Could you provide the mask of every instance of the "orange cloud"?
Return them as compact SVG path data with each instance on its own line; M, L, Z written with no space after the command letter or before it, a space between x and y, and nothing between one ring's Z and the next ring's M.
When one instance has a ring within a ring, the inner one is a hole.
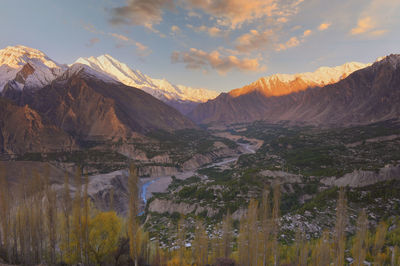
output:
M121 7L113 8L111 12L112 16L110 22L115 25L122 24L138 25L142 25L151 29L154 24L158 24L162 21L163 9L168 9L172 10L175 6L173 0L127 0L126 5Z
M126 36L120 34L114 33L109 33L109 35L117 39L124 41L129 41L130 39Z
M371 37L378 37L386 33L387 33L388 30L384 29L376 29L376 27L377 23L370 17L366 17L358 20L357 27L353 28L350 33L353 35L367 34Z
M296 13L299 5L304 0L289 0L284 2L277 0L249 0L245 1L241 0L221 0L217 1L203 0L183 0L186 4L186 8L191 9L199 9L212 16L217 18L217 22L219 25L228 26L234 29L239 27L244 23L253 21L265 17L270 17L275 15L279 16L282 23L287 21L287 17Z
M331 23L323 23L319 25L318 29L321 31L323 31L327 29L331 26Z
M255 30L251 30L250 32L242 35L237 38L235 42L236 44L236 49L241 52L250 52L255 50L259 50L266 49L268 44L270 43L273 37L273 32L271 31L265 31L260 33L259 31Z
M254 58L245 58L241 59L233 55L223 56L219 51L215 50L209 53L199 49L193 48L186 52L180 52L176 51L172 53L171 58L172 63L184 63L186 68L191 69L202 69L206 70L210 68L217 70L218 73L224 75L228 72L235 69L241 71L257 71L255 72L266 70L265 66L260 66L258 59Z
M374 38L382 35L388 32L391 27L398 17L400 10L400 1L396 0L371 0L361 13L357 20L357 25L348 32L352 35L362 35Z
M371 29L375 28L376 23L373 21L371 17L366 17L358 20L357 25L357 27L356 27L351 30L351 34L354 35L366 33L366 32L371 30Z
M188 28L192 29L196 32L204 32L208 33L209 36L214 37L221 36L223 33L221 29L216 27L208 27L204 25L197 27L194 26L190 24L186 25Z
M276 51L280 51L289 49L290 48L298 46L301 42L297 37L292 37L285 43L278 44L277 48L276 46Z
M303 37L306 37L312 34L312 31L310 30L305 30L303 34Z

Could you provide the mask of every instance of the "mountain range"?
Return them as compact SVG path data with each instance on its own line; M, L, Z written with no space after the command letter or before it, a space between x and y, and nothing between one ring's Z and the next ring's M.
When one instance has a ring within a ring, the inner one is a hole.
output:
M335 126L353 124L364 124L391 119L399 119L400 113L400 55L390 55L379 59L371 65L353 62L334 67L322 67L313 72L294 74L277 74L262 78L244 87L220 94L207 90L173 85L166 80L154 79L131 68L108 55L78 59L73 65L58 64L39 50L23 46L14 46L0 50L0 152L11 152L72 149L77 148L82 140L104 139L116 141L120 139L127 139L156 130L171 131L190 128L198 128L196 124L221 124L246 123L261 120L277 123L288 121L294 123Z
M189 128L196 128L196 125L178 111L142 90L125 85L103 72L98 71L86 65L77 63L69 66L58 64L50 59L41 52L34 49L21 46L7 48L1 51L1 79L2 88L0 106L1 113L0 120L0 148L2 152L16 153L30 151L48 151L68 149L77 147L76 143L87 140L113 140L126 139L155 130L162 130L171 131Z
M398 67L400 60L400 55L392 55L379 59L373 64L349 63L333 68L321 68L313 73L306 73L291 75L278 74L263 78L245 87L222 94L216 98L198 106L188 115L195 123L208 124L222 123L226 124L248 122L263 120L274 123L285 121L299 123L323 125L333 125L364 124L393 118L398 119L400 115L399 99L400 89L400 71Z
M78 63L87 65L96 70L107 74L125 85L141 89L155 97L174 107L185 114L191 111L197 104L205 102L216 97L220 94L215 91L198 88L187 87L182 85L174 85L165 79L154 79L144 74L137 70L133 70L123 63L106 54L98 57L80 58L75 62Z

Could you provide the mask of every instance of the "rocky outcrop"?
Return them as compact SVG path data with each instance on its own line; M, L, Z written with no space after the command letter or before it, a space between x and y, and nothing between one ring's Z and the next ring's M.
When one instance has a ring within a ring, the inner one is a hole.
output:
M343 176L339 178L333 177L328 177L321 180L320 182L326 185L331 186L346 187L344 186L355 187L362 187L374 184L379 182L391 180L396 179L400 180L400 165L396 166L389 166L382 168L378 171L370 171L356 170L351 173L348 173Z
M111 201L114 209L119 213L126 214L128 207L128 193L127 189L128 171L124 170L120 170L111 173L91 176L89 180L88 193L91 198L98 209L105 210L110 209ZM112 201L111 199L111 195L113 195Z

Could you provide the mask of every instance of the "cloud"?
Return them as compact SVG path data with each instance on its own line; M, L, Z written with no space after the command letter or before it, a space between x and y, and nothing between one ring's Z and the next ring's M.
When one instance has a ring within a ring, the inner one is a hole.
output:
M188 16L191 17L201 18L201 15L193 11L189 11L191 12L188 12Z
M94 25L90 24L84 24L82 25L85 30L95 34L104 34L104 32L97 29Z
M181 33L181 30L179 26L175 25L173 25L172 27L171 25L171 30L172 34L177 34Z
M98 38L91 38L87 44L85 45L88 47L92 47L101 40Z
M376 24L372 19L371 17L366 17L358 20L357 27L356 27L351 30L351 34L353 35L362 34L367 32L374 28L375 28Z
M83 28L88 31L95 34L112 37L114 39L118 42L117 47L131 46L135 46L137 52L139 56L148 56L152 52L150 48L143 44L128 37L128 36L117 33L109 32L108 33L97 29L94 25L90 24L85 24L87 25L83 25ZM96 43L99 42L99 38L92 38L87 46L92 46Z
M273 33L271 30L262 32L260 33L259 31L255 30L251 30L251 31L242 35L237 38L235 42L236 44L236 49L241 52L245 52L247 53L256 50L263 50L267 48L269 43L271 43L273 38Z
M310 30L305 30L303 33L303 37L306 37L312 34L312 31Z
M113 37L120 42L118 45L118 47L122 47L126 45L135 46L138 54L141 56L148 56L151 52L151 50L145 45L126 36L121 34L113 33L109 33L107 34Z
M377 22L375 21L370 17L366 17L358 20L357 26L355 28L351 29L351 35L357 35L366 34L371 37L378 37L388 32L388 30L384 29L376 29Z
M165 9L173 10L175 6L173 0L127 0L126 5L121 7L113 8L111 11L111 16L110 23L114 25L122 24L135 25L141 25L151 29L153 25L158 24L162 21L163 11Z
M301 41L296 37L292 37L285 43L278 44L277 48L276 46L276 51L280 51L289 49L290 48L298 46L302 41Z
M186 8L191 9L199 9L208 14L216 18L219 25L228 26L234 29L239 27L244 23L252 22L258 19L265 17L279 16L282 23L287 21L286 17L297 13L298 7L303 0L289 0L285 1L273 0L249 0L245 1L241 0L220 0L216 1L204 0L183 0L186 4Z
M358 20L357 26L355 28L351 29L351 35L354 35L367 34L371 37L377 37L387 33L388 30L384 29L376 29L377 22L375 21L370 17L366 17Z
M323 31L328 29L331 25L331 23L323 23L319 25L318 30Z
M209 53L199 49L193 48L186 52L180 52L176 51L172 53L171 58L172 63L184 63L187 69L200 69L207 70L210 68L217 70L218 74L224 75L228 72L233 70L257 72L266 70L266 66L261 66L257 58L245 58L241 59L233 55L222 55L219 51L215 50Z
M291 37L289 40L284 43L277 44L275 48L275 51L283 51L288 49L291 48L299 46L300 44L306 41L306 38L312 34L313 34L313 31L309 29L303 32L303 34L297 37L295 36ZM294 29L297 30L298 28Z
M369 37L377 37L382 35L388 32L391 24L398 18L398 14L400 11L400 1L396 0L371 0L369 4L364 9L361 13L357 20L357 25L351 29L349 33L352 35L363 35Z
M204 25L200 26L197 27L190 24L187 24L186 26L191 29L192 29L196 32L204 32L208 33L209 36L214 37L221 36L223 33L221 29L217 27L208 27Z
M277 19L277 22L281 23L285 23L288 22L288 18L284 17L281 17Z
M120 34L114 33L109 33L109 35L119 40L126 41L131 41L129 40L131 39L126 36Z

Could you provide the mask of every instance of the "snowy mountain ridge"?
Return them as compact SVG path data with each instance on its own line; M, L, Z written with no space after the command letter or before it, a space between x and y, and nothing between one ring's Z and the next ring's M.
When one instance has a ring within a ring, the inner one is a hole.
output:
M292 74L274 74L270 76L260 78L260 79L246 86L231 91L229 94L235 97L254 91L260 91L267 96L279 96L306 89L310 87L323 86L335 83L345 78L355 71L365 68L371 65L370 63L366 64L357 62L350 62L339 66L333 67L321 67L316 70L317 71Z
M48 57L42 52L38 50L24 46L20 45L16 46L9 46L0 50L0 93L8 81L14 80L17 88L43 87L52 81L66 70L67 66L59 64Z
M119 61L107 54L96 57L80 58L75 63L85 64L98 71L106 73L115 79L126 85L141 89L161 100L168 101L181 101L183 102L188 101L200 103L201 102L205 102L216 97L220 94L215 91L199 88L194 88L181 85L174 85L165 79L154 79L140 72L140 71L131 69L125 64Z

